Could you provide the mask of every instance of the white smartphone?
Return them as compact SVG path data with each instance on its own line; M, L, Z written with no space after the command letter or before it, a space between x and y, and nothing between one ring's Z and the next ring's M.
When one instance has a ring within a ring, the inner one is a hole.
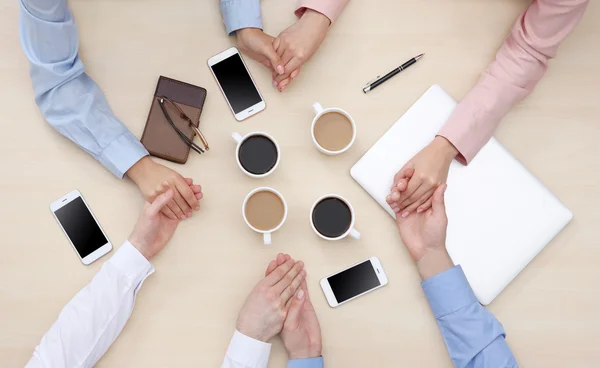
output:
M103 230L96 219L78 190L74 190L51 204L50 209L84 265L88 265L112 250L112 246Z
M377 289L387 284L388 280L380 262L376 256L353 265L337 273L321 279L320 284L328 302L331 307L336 307L369 292Z
M265 109L266 105L263 98L250 74L242 57L237 48L232 47L212 57L208 61L208 65L237 121L241 121Z

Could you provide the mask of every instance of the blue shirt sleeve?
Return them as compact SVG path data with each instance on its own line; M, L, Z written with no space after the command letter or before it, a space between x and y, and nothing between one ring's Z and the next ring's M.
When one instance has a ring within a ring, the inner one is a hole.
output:
M324 366L323 357L315 357L317 358L297 359L292 359L288 361L287 368L323 368Z
M84 71L84 67L78 55L78 33L66 0L20 0L20 38L23 50L30 63L30 71L36 103L47 121L60 133L74 142L100 162L117 177L122 178L127 170L148 153L140 142L112 112L102 92L92 79Z
M220 0L221 11L228 35L233 35L237 30L245 28L256 28L263 29L260 4L260 0Z
M505 340L505 332L499 321L478 302L460 266L456 266L422 282L422 286L441 331L450 356L455 366L461 368L485 368L518 367L517 363Z

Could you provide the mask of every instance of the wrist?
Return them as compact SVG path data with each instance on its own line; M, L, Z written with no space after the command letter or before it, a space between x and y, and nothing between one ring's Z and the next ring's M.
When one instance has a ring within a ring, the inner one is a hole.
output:
M313 24L313 25L320 26L326 28L327 28L331 25L331 20L326 16L324 14L312 9L308 8L307 8L301 18L301 20L309 22Z
M236 35L243 38L249 35L250 35L263 32L260 28L246 27L248 28L243 28L236 31Z
M288 352L289 359L305 359L316 358L322 356L321 349L313 349L315 350L311 350L299 352Z
M149 262L153 256L153 255L148 252L146 246L144 246L142 242L134 237L130 236L131 237L127 240L134 246L132 247L136 248Z
M429 249L424 256L420 258L417 262L417 268L422 280L428 279L453 267L455 267L448 253L444 247L440 249Z
M264 332L260 331L253 331L249 328L250 329L247 329L242 325L239 322L236 326L237 331L246 336L255 340L256 340L267 343L270 338L270 337L265 334Z
M450 161L454 159L459 153L455 146L447 139L442 136L436 136L431 144L435 147L437 151L441 153L446 159Z
M145 156L139 160L131 167L129 169L126 174L131 180L139 186L139 184L143 179L144 176L150 169L155 163L151 160L149 156Z

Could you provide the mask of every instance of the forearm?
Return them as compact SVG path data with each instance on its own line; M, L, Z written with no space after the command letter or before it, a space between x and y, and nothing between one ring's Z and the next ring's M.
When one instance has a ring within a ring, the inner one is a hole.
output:
M78 40L77 29L65 0L21 0L20 29L21 44L30 64L30 71L36 102L48 123L99 161L115 175L121 178L129 168L148 153L138 140L112 112L101 90L84 72L84 67L78 55Z
M91 367L101 358L120 333L131 314L137 293L143 282L154 270L152 266L131 243L125 242L110 260L105 263L88 286L80 291L61 311L58 318L36 348L27 367Z
M560 43L573 29L581 19L588 4L588 0L535 0L518 19L510 34L496 55L496 59L491 63L476 85L461 101L439 134L454 144L460 152L459 159L464 163L470 162L491 137L501 120L514 105L530 94L546 72L548 61L556 55Z
M228 35L233 35L237 30L245 28L256 28L263 29L260 4L260 0L220 0L220 6L222 15Z
M482 306L478 302L464 275L460 266L456 266L428 278L422 282L422 286L435 316L450 356L456 367L473 367L484 368L507 367L517 367L516 361L505 340L505 333L501 324Z
M296 16L301 17L307 9L311 9L320 13L324 14L330 21L332 23L337 19L347 4L349 0L299 0L297 4L295 12Z

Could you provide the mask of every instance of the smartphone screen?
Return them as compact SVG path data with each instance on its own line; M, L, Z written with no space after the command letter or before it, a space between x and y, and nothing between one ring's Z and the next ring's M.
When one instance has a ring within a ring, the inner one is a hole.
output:
M244 65L240 55L237 53L211 66L215 76L235 114L237 114L249 108L262 101L261 97Z
M374 268L370 260L368 260L353 267L327 278L332 291L338 303L341 303L363 293L381 285L381 284Z
M89 255L107 243L108 241L92 215L80 196L54 212L57 218L82 259Z

